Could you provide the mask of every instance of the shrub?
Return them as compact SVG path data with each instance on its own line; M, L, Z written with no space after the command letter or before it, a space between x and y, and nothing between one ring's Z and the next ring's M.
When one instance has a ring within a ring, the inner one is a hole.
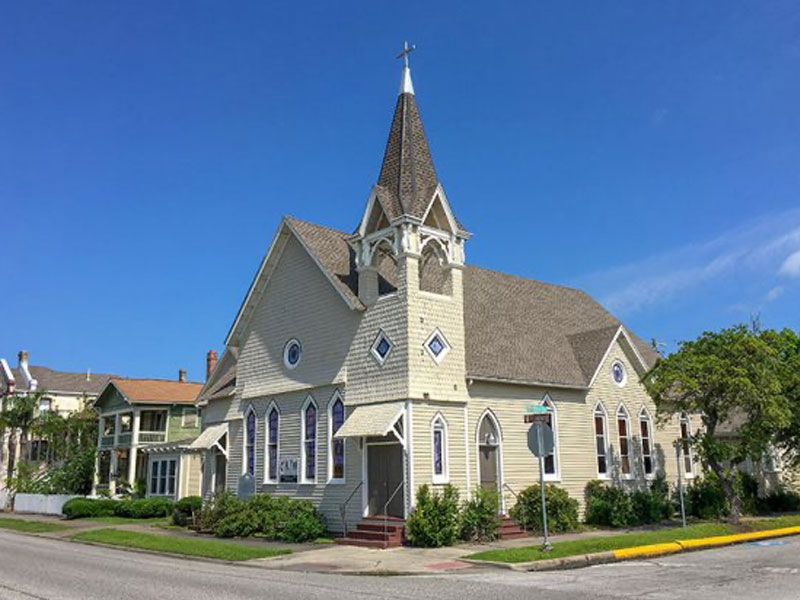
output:
M439 547L452 545L457 539L460 532L459 503L458 492L452 485L445 485L441 493L432 493L427 484L420 487L417 493L415 510L407 521L408 538L412 545L423 547Z
M257 519L255 513L247 507L243 506L242 510L230 513L222 518L216 525L214 532L216 536L225 538L232 537L247 537L252 535L257 532Z
M574 499L563 489L557 486L550 484L545 486L545 498L547 511L548 531L552 533L573 531L579 528L578 511L578 502ZM532 531L542 531L541 487L537 484L527 488L520 493L517 503L510 511L510 516L524 529Z
M730 513L728 502L716 476L709 472L706 476L697 478L685 489L686 512L691 515L700 519L718 519L726 516Z
M67 501L62 508L62 512L67 519L71 519L106 516L113 516L118 502L108 499L73 498Z
M669 496L669 489L665 480L660 477L653 481L649 489L630 492L622 488L607 485L599 480L590 481L585 488L586 500L585 521L590 524L617 528L634 526L658 522L671 518L673 514L673 506Z
M199 496L189 496L181 499L175 503L172 518L173 524L181 526L188 526L186 525L196 526L198 522L202 507L202 498Z
M767 513L786 512L795 512L800 511L800 495L795 492L789 491L784 489L780 489L772 492L760 500L759 507L761 512Z
M495 540L498 536L500 521L499 514L499 498L496 492L489 490L477 489L472 499L464 503L461 513L461 539L482 542Z
M200 521L203 529L212 531L219 537L245 537L258 534L268 539L292 542L303 542L313 540L325 534L326 528L323 517L310 501L293 499L285 496L271 496L267 494L255 494L246 501L240 500L230 493L224 493L216 496L202 508Z
M207 502L203 504L200 516L200 524L203 531L215 532L218 523L224 518L230 514L243 511L244 507L244 502L231 492L226 491L215 495Z
M138 519L142 519L164 517L171 515L174 509L174 505L173 501L167 498L156 497L152 498L138 499L126 499L117 502L114 514L119 517Z
M735 484L736 492L740 502L740 509L742 513L752 515L758 513L760 501L758 480L750 474L740 471L736 475Z

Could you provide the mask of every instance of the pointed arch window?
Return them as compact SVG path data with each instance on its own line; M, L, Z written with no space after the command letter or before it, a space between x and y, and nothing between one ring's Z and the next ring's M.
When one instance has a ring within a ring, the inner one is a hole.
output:
M630 446L630 435L629 418L628 413L624 406L620 405L617 412L617 419L619 443L620 465L620 469L623 477L627 477L631 475Z
M547 422L553 432L554 447L551 453L544 457L544 478L551 480L558 480L560 477L558 459L558 442L557 419L556 407L549 395L546 395L542 402L542 406L546 407L548 411L547 416Z
M280 424L280 415L277 406L273 403L268 411L267 418L267 468L266 481L272 483L277 483L279 479L279 446Z
M245 448L245 460L246 474L253 477L255 473L255 457L256 435L256 417L254 409L250 407L246 415Z
M653 445L651 419L646 409L642 408L639 419L640 429L640 437L642 448L642 458L644 473L646 477L650 477L654 475L655 467L653 455Z
M448 263L446 253L440 245L438 240L433 239L424 246L421 253L421 257L419 261L419 290L437 294L450 296L452 292L451 269Z
M448 457L447 423L441 414L437 414L434 418L431 424L433 483L447 483L449 480Z
M343 401L337 390L332 398L329 409L329 477L329 481L339 483L344 482L345 476L345 440L341 438L334 438L335 435L344 423L345 411Z
M606 429L606 425L607 419L605 410L602 404L598 402L595 408L593 417L596 447L597 468L598 478L604 478L608 477L608 445Z
M691 477L694 475L693 466L693 458L691 445L692 431L691 421L689 415L685 412L681 414L680 423L680 436L682 451L684 472L687 477Z
M312 397L310 395L304 405L301 416L302 424L302 453L302 483L316 483L317 431L317 406Z

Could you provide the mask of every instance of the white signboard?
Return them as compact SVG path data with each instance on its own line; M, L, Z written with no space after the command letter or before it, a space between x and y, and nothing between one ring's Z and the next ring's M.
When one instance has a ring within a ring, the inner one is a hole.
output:
M299 462L297 458L289 457L285 458L281 458L279 465L279 481L282 483L297 483L298 479L298 464Z

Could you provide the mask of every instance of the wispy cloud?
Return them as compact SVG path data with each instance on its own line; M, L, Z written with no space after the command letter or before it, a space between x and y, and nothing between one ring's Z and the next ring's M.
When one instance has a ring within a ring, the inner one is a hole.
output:
M659 255L591 274L580 281L580 285L594 292L609 309L620 314L629 314L659 303L669 302L681 294L691 293L699 288L732 274L747 271L761 276L765 274L775 279L778 273L792 277L800 277L800 210L794 210L761 219L708 240L679 247ZM776 300L784 290L773 281L768 296L768 300Z
M771 288L766 295L766 301L771 302L778 299L783 293L785 289L783 286L776 286Z
M788 277L795 278L800 277L800 250L798 250L788 256L783 262L779 270L780 274Z

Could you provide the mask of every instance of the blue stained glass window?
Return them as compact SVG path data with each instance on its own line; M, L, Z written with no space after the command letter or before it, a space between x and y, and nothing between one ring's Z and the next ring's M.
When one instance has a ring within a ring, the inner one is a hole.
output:
M301 349L300 345L296 342L292 342L289 347L287 351L287 360L290 365L296 365L300 359Z
M255 415L252 411L248 413L247 419L246 440L247 462L247 474L253 477L255 470L255 447L256 425L256 419Z
M440 337L437 335L432 338L428 344L428 347L433 354L438 357L442 352L445 348L444 344Z
M332 458L333 468L332 477L336 479L340 479L344 478L344 440L340 439L334 438L332 442ZM344 409L343 402L338 398L334 404L331 411L331 416L332 422L331 427L333 436L339 430L344 422Z
M305 411L305 476L306 480L311 481L315 480L316 470L315 460L316 458L316 408L313 404L309 404Z
M385 358L388 353L390 349L390 344L386 338L382 338L379 342L376 348L376 352L378 353L381 358Z
M434 451L434 471L435 475L443 475L443 452L442 443L443 433L442 429L436 428L433 433Z
M268 431L269 467L268 476L270 480L277 480L278 476L278 450L279 428L279 416L277 411L274 407L270 412L268 420Z
M624 368L621 363L615 363L612 367L612 375L616 383L622 383L624 380Z

